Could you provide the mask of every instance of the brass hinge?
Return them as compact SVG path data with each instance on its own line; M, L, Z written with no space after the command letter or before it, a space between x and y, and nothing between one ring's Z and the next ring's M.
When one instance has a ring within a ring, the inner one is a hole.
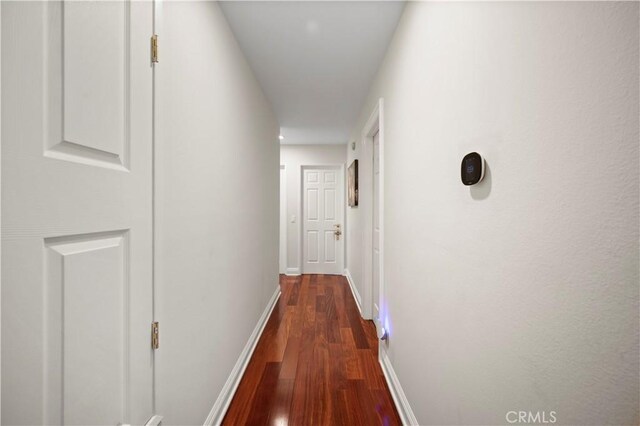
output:
M153 349L158 349L159 347L159 321L158 323L157 321L152 323L152 329L151 344Z
M151 38L151 58L153 63L158 63L158 36L154 34Z

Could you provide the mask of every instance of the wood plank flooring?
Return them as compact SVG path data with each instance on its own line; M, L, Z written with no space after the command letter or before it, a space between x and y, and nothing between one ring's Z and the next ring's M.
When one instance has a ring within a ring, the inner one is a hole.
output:
M345 277L333 275L305 275L297 277L280 276L281 296L266 326L224 419L225 425L384 425L397 425L401 423L394 405L377 358L377 339L373 322L362 320Z

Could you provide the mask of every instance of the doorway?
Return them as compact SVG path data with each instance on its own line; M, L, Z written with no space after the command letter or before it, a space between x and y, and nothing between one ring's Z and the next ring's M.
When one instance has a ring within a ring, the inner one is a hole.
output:
M302 166L302 174L302 247L302 273L309 274L331 274L342 275L343 271L344 235L344 166Z
M380 318L380 222L380 142L380 133L378 129L372 139L373 144L372 179L372 275L372 317L376 319Z
M279 274L286 274L287 266L287 215L286 208L287 204L286 191L286 187L287 183L286 178L286 169L284 165L280 165L280 199L279 222L280 226L279 235Z
M363 184L362 193L371 195L363 197L364 236L364 282L363 309L362 314L364 318L373 320L379 332L384 326L384 193L384 122L383 100L381 97L362 130L361 136L364 149L363 156Z

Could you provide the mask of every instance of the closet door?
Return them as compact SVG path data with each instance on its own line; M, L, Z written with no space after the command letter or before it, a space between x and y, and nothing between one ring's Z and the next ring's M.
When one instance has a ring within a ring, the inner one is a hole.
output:
M151 2L54 1L50 2L2 2L2 395L2 424L144 424L152 415L152 390L153 359L150 341L152 314L152 70L150 55L153 13Z

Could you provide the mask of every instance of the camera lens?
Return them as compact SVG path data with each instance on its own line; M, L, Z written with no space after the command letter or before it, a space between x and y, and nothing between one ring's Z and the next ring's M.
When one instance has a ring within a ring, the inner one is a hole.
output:
M483 166L482 162L482 158L477 152L473 152L466 155L463 159L461 165L461 177L463 185L472 185L477 183L481 180L482 176L482 170Z

